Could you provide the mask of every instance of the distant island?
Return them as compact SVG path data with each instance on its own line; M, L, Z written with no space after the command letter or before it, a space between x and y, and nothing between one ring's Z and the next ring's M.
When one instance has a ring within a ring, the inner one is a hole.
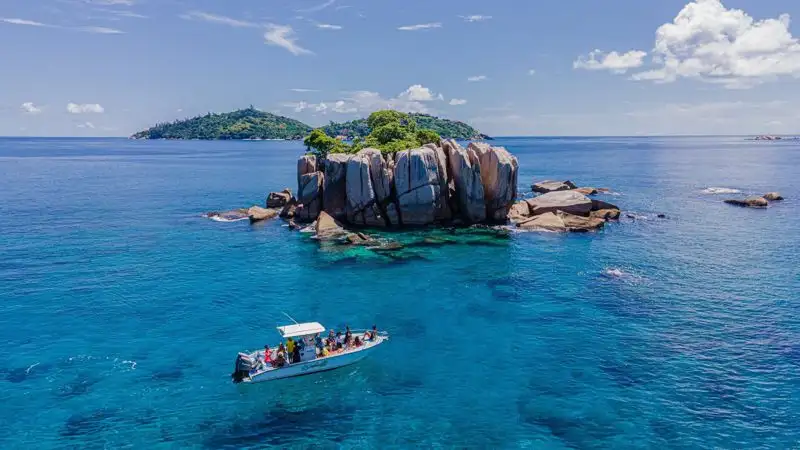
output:
M294 119L258 110L252 107L227 113L210 113L183 120L161 123L132 135L131 139L235 140L300 140L310 134L314 127ZM492 139L474 128L462 122L445 119L423 114L411 114L421 128L432 130L438 133L442 138L470 140L483 139ZM341 140L351 140L365 137L371 133L366 119L358 119L353 121L341 123L332 122L320 128L330 136L334 136Z

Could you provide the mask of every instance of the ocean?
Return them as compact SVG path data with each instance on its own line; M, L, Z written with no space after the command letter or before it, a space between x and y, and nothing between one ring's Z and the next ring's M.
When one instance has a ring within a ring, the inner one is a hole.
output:
M295 160L304 150L299 142L177 142L112 139L0 138L0 353L0 449L200 448L797 448L800 441L800 142L749 142L740 137L677 137L673 138L499 138L492 144L507 146L520 160L520 195L529 195L532 181L567 178L582 186L609 187L614 194L597 197L621 206L624 217L598 234L519 233L486 240L455 239L419 247L400 260L373 256L364 251L320 246L307 235L289 230L278 220L261 224L213 222L201 213L263 204L267 192L296 187ZM229 381L236 353L279 342L275 327L287 323L284 311L300 321L318 321L330 328L379 326L392 339L359 364L328 373L256 385L234 385ZM762 210L726 206L722 199L779 190L787 200Z

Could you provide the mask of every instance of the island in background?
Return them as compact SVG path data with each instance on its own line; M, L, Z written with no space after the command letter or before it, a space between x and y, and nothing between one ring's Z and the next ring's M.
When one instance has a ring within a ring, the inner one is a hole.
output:
M252 107L227 113L210 113L187 119L158 124L151 128L138 132L130 137L134 139L260 140L301 140L315 128L297 120L258 110ZM422 128L435 131L442 137L447 139L474 140L492 139L465 123L423 114L410 114ZM342 140L351 140L365 137L371 133L366 119L359 119L342 123L331 123L321 127L327 134Z

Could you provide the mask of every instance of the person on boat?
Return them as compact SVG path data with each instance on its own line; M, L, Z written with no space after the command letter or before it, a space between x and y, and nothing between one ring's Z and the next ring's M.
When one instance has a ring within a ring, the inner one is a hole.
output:
M374 341L378 338L377 337L378 334L376 325L373 325L372 329L370 332L370 341Z
M271 365L272 361L271 350L269 346L270 345L265 345L264 348L265 349L264 354L264 363L270 365Z
M349 326L347 326L345 335L344 344L345 348L349 348L352 344L352 338L353 338L351 330L350 330Z
M293 363L297 363L301 362L301 356L300 349L299 345L295 345L292 354L291 362Z
M362 342L358 336L356 336L354 341L354 345L356 348L362 346Z
M278 356L283 355L284 359L286 358L286 349L283 343L281 342L279 345L279 346L276 353L276 359L277 357Z
M324 343L319 333L317 333L315 337L315 344L317 348L317 349L322 350L324 347Z
M342 350L344 346L344 337L341 331L337 333L336 340L336 349L338 350Z
M285 353L281 352L279 352L275 360L272 365L274 366L272 367L280 368L285 366L287 362L285 355Z
M288 353L288 355L292 355L294 352L295 347L295 343L292 337L289 337L287 340L287 345L286 345Z

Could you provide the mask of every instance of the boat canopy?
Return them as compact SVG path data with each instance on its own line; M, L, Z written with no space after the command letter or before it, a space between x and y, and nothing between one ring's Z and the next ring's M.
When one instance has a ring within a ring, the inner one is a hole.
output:
M283 338L303 336L311 335L324 332L325 328L320 323L314 322L309 323L304 323L282 326L277 328Z

